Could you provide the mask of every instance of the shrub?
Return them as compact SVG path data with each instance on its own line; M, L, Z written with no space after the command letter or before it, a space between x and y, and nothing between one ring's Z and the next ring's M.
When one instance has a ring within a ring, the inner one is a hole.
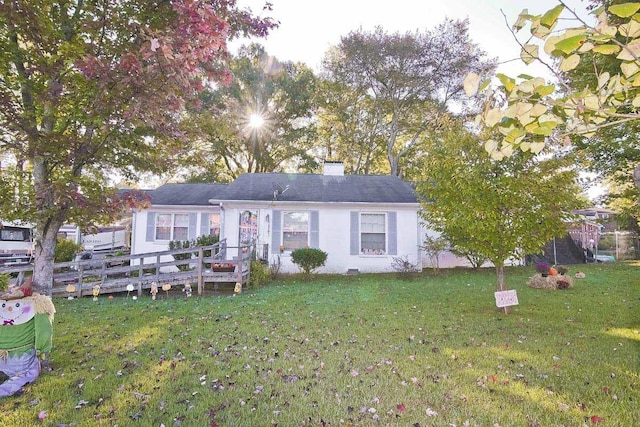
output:
M7 290L9 285L10 277L8 274L0 274L0 293L5 291Z
M56 245L54 252L54 262L69 262L74 260L76 253L81 250L81 246L70 240L66 239L58 239Z
M429 258L433 269L434 273L439 273L440 270L439 263L440 254L447 249L448 243L446 239L442 236L434 237L426 235L424 243L421 247Z
M292 262L298 266L306 274L311 274L316 269L325 265L328 254L320 249L312 248L300 248L302 249L297 249L291 252L291 256Z
M194 246L210 246L215 244L219 242L219 235L202 235L197 237L194 243ZM203 250L203 256L208 258L212 256L211 250ZM205 262L205 268L211 268L211 264ZM217 248L215 255L219 254L220 249L221 248Z
M460 257L464 257L470 263L471 267L475 270L479 269L484 263L488 261L487 257L479 253L469 249L464 249L455 245L451 250L453 254Z
M201 235L195 239L182 241L178 240L172 241L169 242L169 250L180 249L185 249L200 246L209 246L219 242L219 236L215 235ZM193 258L193 252L186 253L173 255L174 260L188 260ZM191 268L189 264L176 265L180 271L187 271ZM211 249L203 252L203 257L211 257ZM211 264L205 264L205 268L210 268Z
M177 240L173 240L169 242L169 250L182 249L190 248L193 242L188 240L183 241ZM192 258L192 252L186 252L188 253L176 254L172 255L175 261L179 261L184 260L188 260ZM185 263L186 264L180 264L176 266L179 271L187 271L190 269L190 265Z
M278 255L273 258L271 264L270 262L269 269L270 277L271 279L275 279L279 277L280 273L281 265L281 260L280 255Z
M393 262L392 260L391 266L397 273L400 278L404 279L408 279L412 277L414 273L418 271L417 265L408 260L408 256L403 256L401 257L393 257Z
M556 268L557 272L561 275L565 275L568 272L569 268L568 266L564 265L560 265L556 266Z
M219 236L215 235L202 235L198 237L197 237L192 245L193 246L210 246L215 244L219 242ZM203 256L207 257L211 256L211 251L205 251Z
M258 261L252 261L250 269L250 277L249 286L252 288L256 288L268 282L270 275L269 269L267 265L262 263Z

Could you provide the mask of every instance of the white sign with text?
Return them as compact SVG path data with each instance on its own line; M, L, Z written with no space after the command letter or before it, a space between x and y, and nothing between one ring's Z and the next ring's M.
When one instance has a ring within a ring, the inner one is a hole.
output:
M496 305L500 308L509 306L518 305L519 304L517 295L516 290L508 290L504 291L499 291L495 292Z

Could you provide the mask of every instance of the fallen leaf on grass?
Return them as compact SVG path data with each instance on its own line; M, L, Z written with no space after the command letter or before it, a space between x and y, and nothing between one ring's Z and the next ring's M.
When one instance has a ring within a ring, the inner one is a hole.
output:
M605 420L601 417L597 416L592 416L590 419L591 423L596 424L601 422Z
M426 415L431 417L432 416L437 416L438 414L439 413L435 411L430 408L427 408L426 411Z
M401 403L397 405L397 410L402 413L402 411L403 413L406 409L405 405Z
M218 427L218 426L215 421L215 411L212 409L211 408L209 412L210 420L211 420L210 427Z
M75 409L81 409L83 406L88 404L89 402L85 400L80 400L76 406L75 405Z

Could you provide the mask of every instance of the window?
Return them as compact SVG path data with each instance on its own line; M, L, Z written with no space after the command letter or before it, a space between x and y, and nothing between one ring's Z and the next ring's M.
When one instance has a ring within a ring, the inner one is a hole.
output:
M291 251L297 249L309 247L309 212L283 212L282 237L282 244L285 251Z
M7 241L29 241L29 229L16 229L4 228L0 230L0 240Z
M386 248L386 215L383 213L362 213L360 217L360 243L361 253L367 255L383 255L387 253Z
M158 214L156 217L156 227L155 240L188 240L189 224L189 214Z
M220 215L218 214L210 214L209 217L209 234L215 236L220 236Z

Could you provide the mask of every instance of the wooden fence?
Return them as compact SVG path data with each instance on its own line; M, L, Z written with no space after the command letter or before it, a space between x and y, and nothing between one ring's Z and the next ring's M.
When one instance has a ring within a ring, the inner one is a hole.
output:
M254 249L252 245L228 247L225 239L213 245L140 254L105 257L99 260L93 259L74 261L54 264L54 282L50 294L55 297L66 296L83 296L92 295L95 286L99 285L99 294L106 294L128 291L128 286L132 285L139 296L155 282L160 290L163 284L178 285L190 283L199 296L203 294L205 283L239 283L243 286L249 282L251 260ZM33 265L0 269L0 273L10 273L17 277L14 281L19 283L28 274L33 274ZM69 292L69 285L73 285L73 292ZM228 257L229 252L239 255Z

